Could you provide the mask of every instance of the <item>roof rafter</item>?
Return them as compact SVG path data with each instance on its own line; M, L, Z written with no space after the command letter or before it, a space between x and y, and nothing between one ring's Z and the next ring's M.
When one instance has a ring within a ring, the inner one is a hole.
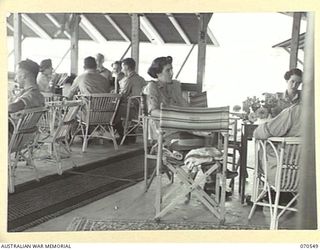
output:
M7 22L7 27L13 32L14 31L14 27L10 24Z
M48 19L59 29L61 29L62 26L54 16L50 14L45 14ZM63 32L70 40L71 36L66 30L65 30Z
M125 41L130 42L130 40L127 36L119 26L110 16L111 15L105 14L104 16L109 22L118 32L123 38Z
M160 44L164 44L164 41L158 32L153 26L146 16L142 15L141 17L140 15L140 27L141 29L152 43Z
M220 46L219 42L218 42L210 28L208 26L207 30L207 34L211 40L213 42L214 46Z
M53 38L41 27L31 18L26 14L21 14L22 18L22 21L31 29L38 35L42 38L51 40Z
M80 26L93 40L99 43L106 43L107 41L106 39L88 19L82 14L79 16L81 17Z
M168 13L166 15L178 32L179 34L185 42L187 45L191 45L191 43L188 37L182 28L173 15L174 14Z
M42 38L51 40L53 38L42 28L30 17L26 14L21 14L22 19L22 23L23 22L39 36Z

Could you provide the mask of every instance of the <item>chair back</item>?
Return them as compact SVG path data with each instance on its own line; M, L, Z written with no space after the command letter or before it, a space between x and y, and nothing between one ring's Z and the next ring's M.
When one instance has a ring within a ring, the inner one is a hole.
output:
M43 95L45 99L45 103L48 103L57 101L61 101L63 97L62 95L51 93L46 93L42 92L42 96Z
M69 101L65 102L61 105L61 109L64 110L64 114L62 119L59 124L58 127L55 132L54 137L53 135L54 140L65 139L68 135L72 125L76 122L78 112L83 104L84 103L80 100L76 100L78 101Z
M12 124L14 128L13 133L10 139L9 146L9 153L17 152L29 146L34 140L36 136L35 136L38 132L38 125L39 121L42 116L48 109L44 107L39 108L26 109L22 111L12 114L12 117L9 119Z
M207 92L202 92L200 93L194 93L196 94L189 93L189 103L191 107L208 107L207 98Z
M84 121L89 125L93 125L106 124L113 125L116 114L118 110L119 105L121 96L120 94L105 93L101 94L96 94L86 95L82 96L83 99L86 105L84 106L85 116Z
M229 106L221 107L210 108L190 107L179 107L175 106L165 107L161 104L160 121L160 128L162 129L177 130L182 131L215 132L228 132L229 128Z
M301 154L301 146L302 142L301 138L297 137L270 137L266 142L267 145L270 145L276 156L277 162L277 168L275 180L275 187L279 189L281 193L282 192L298 192L299 178L299 170Z

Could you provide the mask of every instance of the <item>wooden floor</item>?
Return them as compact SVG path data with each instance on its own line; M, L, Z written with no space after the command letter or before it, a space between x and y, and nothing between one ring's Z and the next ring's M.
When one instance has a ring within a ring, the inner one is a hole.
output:
M148 192L145 192L144 181L135 185L102 199L58 217L32 228L28 229L29 232L47 232L66 231L72 220L76 217L84 217L90 219L104 220L113 219L129 220L136 219L153 219L155 212L154 204L155 190L154 182ZM78 141L72 147L73 152L72 157L63 160L63 169L65 170L75 166L79 166L94 162L116 154L120 154L134 150L138 147L142 147L142 142L120 147L119 150L115 151L112 144L108 142L101 144L90 144L86 153L81 153L81 145ZM267 226L269 222L269 212L267 208L262 211L257 211L249 223L247 219L251 207L246 204L241 204L237 190L237 180L234 194L226 203L226 224L235 225L248 225ZM207 222L218 223L217 219L193 196L190 203L185 204L184 199L173 208L163 219L170 221L199 222ZM56 174L56 170L55 163L47 160L36 161L40 176ZM19 169L17 172L17 184L22 183L34 179L34 173L29 169ZM281 227L289 228L293 228L295 223L295 214L290 213L286 216L280 221ZM249 195L251 191L251 185L252 171L249 170L249 177L246 184L246 191ZM248 165L253 164L253 144L249 145Z

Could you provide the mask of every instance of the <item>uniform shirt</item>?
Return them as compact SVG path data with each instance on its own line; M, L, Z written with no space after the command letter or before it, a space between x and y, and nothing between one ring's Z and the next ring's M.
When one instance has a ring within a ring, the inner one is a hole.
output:
M46 75L41 72L40 72L37 77L37 83L40 91L43 92L51 92L50 85L49 85L51 78L51 77Z
M113 83L113 81L112 72L110 71L106 68L102 67L103 68L97 69L97 71L98 73L107 79L108 84L112 85Z
M44 106L45 102L44 97L39 90L38 86L36 85L34 85L23 90L19 96L19 97L16 98L14 102L22 101L25 105L24 109L28 109L33 108L40 107Z
M96 93L109 93L111 89L111 83L107 81L107 79L99 74L96 70L86 70L84 74L79 75L74 81L70 89L70 91L68 97L70 100L79 90L81 94L86 95Z
M123 78L120 82L120 92L118 93L122 94L124 100L127 98L131 96L137 96L141 95L143 89L146 85L146 83L143 77L139 76L136 72L131 72L128 76Z
M156 82L152 81L148 84L144 90L144 94L148 95L147 96L147 102L148 110L149 114L152 110L160 109L160 104L163 103L163 105L167 106L171 105L180 106L188 106L187 101L182 97L181 83L175 80L171 82L173 83L168 83Z

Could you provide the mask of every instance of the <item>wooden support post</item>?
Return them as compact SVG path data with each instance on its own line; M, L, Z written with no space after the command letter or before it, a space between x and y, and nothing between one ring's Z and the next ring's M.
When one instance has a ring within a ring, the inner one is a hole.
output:
M315 162L316 158L315 149L315 140L318 140L315 134L315 96L320 96L315 94L315 92L320 90L315 89L314 66L314 24L315 20L314 13L309 12L307 15L307 29L304 50L304 64L303 87L302 117L303 139L302 156L301 173L300 187L299 214L300 224L298 229L305 229L312 230L317 229L317 199L316 170Z
M301 13L299 12L294 12L293 17L292 36L291 43L290 58L290 62L289 69L296 68L297 64L298 53L299 47L299 39L300 29L301 17Z
M14 27L14 63L15 69L16 71L17 64L21 61L22 53L21 45L22 43L22 21L21 14L19 13L14 13L13 17Z
M139 63L139 30L140 24L139 15L134 13L134 14L131 15L131 57L135 60L136 64L136 72L138 72L139 68L138 69Z
M72 74L78 74L78 54L79 48L78 44L79 40L79 23L80 19L79 14L75 14L74 13L75 17L71 26L71 66L71 70L70 70Z
M197 78L198 92L202 92L203 85L203 81L205 73L206 52L206 46L207 30L208 24L211 18L212 14L213 13L201 13L200 15L199 24L198 45L198 50L197 71Z

